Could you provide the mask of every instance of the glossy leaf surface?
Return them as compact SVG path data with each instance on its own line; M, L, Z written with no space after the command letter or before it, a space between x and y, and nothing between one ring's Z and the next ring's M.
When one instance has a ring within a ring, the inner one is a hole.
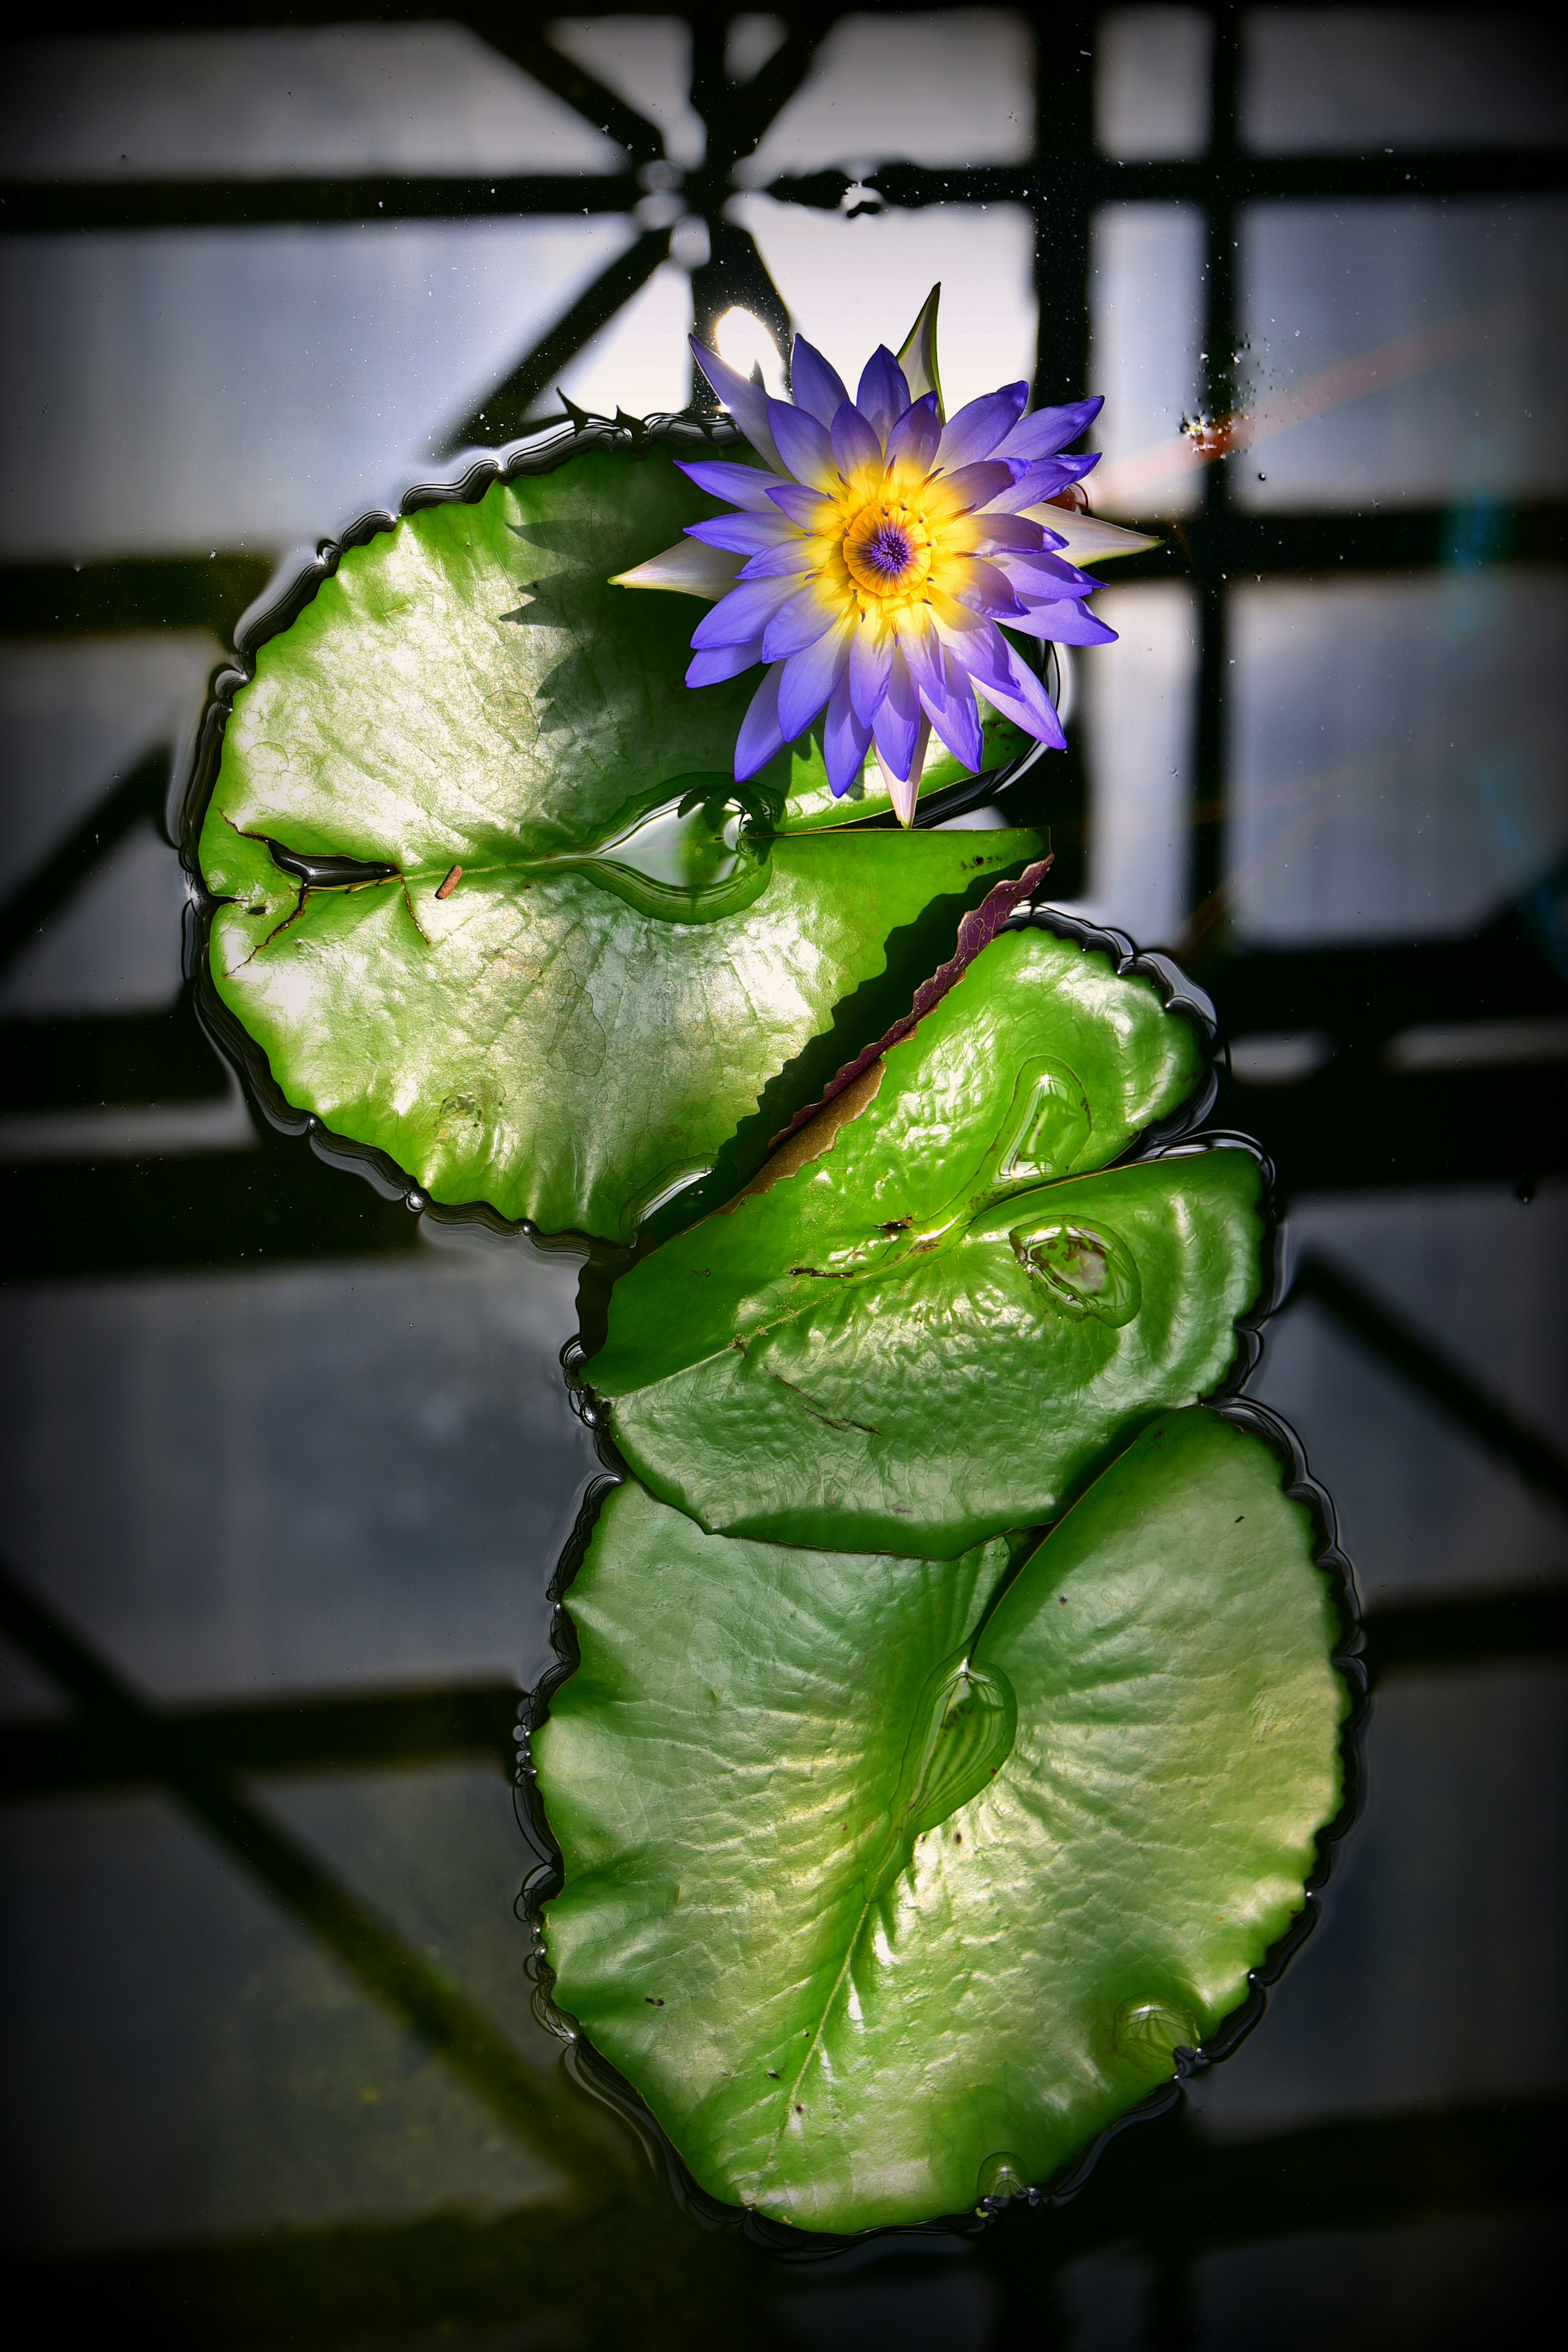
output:
M205 879L223 905L212 924L211 967L218 993L264 1051L284 1097L341 1134L381 1149L441 1202L487 1201L506 1216L625 1241L652 1202L708 1168L773 1077L831 1025L836 1007L885 968L887 940L940 898L960 902L985 873L1017 866L1039 845L1034 835L771 835L785 781L781 759L774 796L737 794L730 780L735 736L754 680L691 691L683 683L692 600L611 588L608 576L665 544L710 505L658 449L581 453L555 472L494 487L479 503L431 506L344 557L290 627L261 646L255 680L237 693L200 848Z
M1196 1036L1141 977L1118 976L1106 956L1032 927L995 938L908 1036L783 1149L750 1194L645 1259L616 1285L605 1344L584 1376L611 1409L615 1440L639 1477L711 1531L948 1559L1004 1528L1047 1521L1147 1419L1213 1391L1234 1360L1236 1320L1256 1302L1260 1273L1258 1162L1240 1149L1181 1154L1093 1174L1189 1093L1202 1068Z
M1263 1441L1203 1409L1164 1418L1142 1435L1031 1556L986 1617L1008 1563L999 1540L948 1564L806 1550L709 1536L629 1483L610 1496L567 1601L583 1654L534 1743L541 1789L563 1855L564 1886L545 1915L557 1998L648 2101L697 2179L713 2194L812 2229L847 2231L963 2210L1009 2170L1015 2184L1046 2179L1173 2070L1173 2051L1212 2036L1301 1903L1317 1833L1337 1809L1343 1686L1331 1666L1335 1617L1307 1507L1284 1495L1279 1463Z

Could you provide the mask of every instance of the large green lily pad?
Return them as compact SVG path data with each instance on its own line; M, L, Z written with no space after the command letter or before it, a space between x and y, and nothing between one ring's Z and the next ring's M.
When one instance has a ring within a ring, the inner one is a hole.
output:
M714 1532L949 1559L1010 1526L1045 1523L1150 1418L1214 1391L1234 1361L1237 1321L1256 1302L1260 1278L1259 1164L1240 1148L1179 1153L1093 1174L1190 1093L1203 1067L1197 1038L1142 976L1118 974L1107 956L1035 927L995 938L918 1024L785 1145L749 1193L633 1267L615 1286L605 1347L584 1368L624 1457L652 1490Z
M283 1097L340 1134L382 1150L441 1202L487 1202L505 1216L624 1242L653 1202L709 1169L773 1077L832 1027L836 1009L886 968L888 939L944 899L956 919L977 882L1037 853L1037 835L817 833L773 837L789 776L785 759L746 796L730 782L734 740L755 679L693 691L684 685L693 601L610 587L609 577L657 551L712 507L658 446L586 448L555 471L495 485L479 502L431 505L344 556L290 627L260 646L254 680L238 690L199 848L204 878L221 905L211 926L210 969L219 995L266 1055Z
M1344 1686L1331 1667L1336 1617L1307 1507L1287 1496L1271 1447L1209 1410L1160 1420L1092 1487L1007 1584L1008 1548L997 1539L950 1564L800 1549L709 1536L629 1483L609 1496L568 1601L582 1662L553 1699L533 1752L565 1879L543 1922L558 2000L645 2097L698 2180L713 2194L797 2225L838 2232L926 2220L1047 2178L1174 2070L1173 2052L1211 2038L1302 1902L1318 1832L1338 1809Z

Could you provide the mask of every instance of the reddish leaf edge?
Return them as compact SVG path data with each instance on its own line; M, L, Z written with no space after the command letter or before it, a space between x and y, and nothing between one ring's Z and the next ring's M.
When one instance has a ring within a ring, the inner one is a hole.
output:
M904 1041L963 976L969 966L1040 887L1054 858L1051 854L1027 866L1018 877L996 884L979 906L966 913L960 923L953 955L917 988L910 1011L837 1072L816 1100L802 1108L771 1140L768 1152L773 1153L814 1118L894 1046Z

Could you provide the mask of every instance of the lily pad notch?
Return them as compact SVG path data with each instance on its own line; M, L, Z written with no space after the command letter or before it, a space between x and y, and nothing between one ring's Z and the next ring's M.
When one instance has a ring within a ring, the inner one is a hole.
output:
M1178 2103L1182 2082L1228 2057L1262 2017L1268 1994L1314 1926L1338 1844L1357 1814L1366 1683L1361 1659L1362 1639L1350 1567L1338 1545L1331 1503L1309 1473L1299 1442L1282 1420L1247 1400L1234 1400L1177 1416L1177 1421L1227 1424L1236 1434L1261 1442L1275 1461L1282 1504L1302 1507L1311 1526L1311 1563L1321 1573L1338 1635L1327 1664L1342 1692L1334 1748L1340 1800L1317 1831L1295 1915L1247 1971L1241 1997L1207 2032L1183 2041L1177 2011L1129 2003L1118 2024L1131 2086L1121 2111L1106 2118L1068 2158L1041 2172L1000 2147L977 2168L973 2187L961 2189L947 2210L858 2223L853 2215L814 2221L804 2210L796 2220L714 2189L708 2149L691 2165L689 2128L668 2124L592 2037L595 2027L567 2008L545 1948L545 1916L569 1883L537 1773L552 1706L578 1668L580 1647L597 1645L592 1626L581 1643L571 1613L572 1591L607 1503L625 1494L639 1512L672 1517L628 1481L603 1480L586 1500L550 1592L560 1606L552 1637L557 1658L522 1710L519 1775L520 1806L541 1862L525 1886L521 1905L531 1931L535 2012L574 2049L573 2070L659 2152L673 2189L708 2224L737 2228L772 2251L807 2257L843 2247L847 2236L974 2231L1012 2202L1063 2206L1084 2186L1109 2141L1132 2124L1153 2120ZM966 1646L972 1650L1004 1611L1036 1549L1015 1545ZM641 1979L668 1944L638 1937L626 1951L628 2009L641 2009ZM679 1998L659 1978L667 2005L647 2009L650 2034L679 2014ZM617 1939L637 1921L636 1897L628 1892L632 1910L618 1914ZM723 1550L727 1542L693 1532L698 1543Z
M705 502L670 461L673 453L728 446L728 426L664 417L644 426L565 426L360 520L238 631L240 664L218 673L184 798L185 860L204 889L197 950L205 1025L251 1077L276 1125L342 1142L387 1188L458 1211L485 1202L503 1225L624 1245L653 1206L705 1173L759 1097L885 962L889 935L1039 851L1037 834L937 834L895 842L871 822L794 825L783 774L758 780L774 824L721 772L745 681L691 696L674 666L680 598L626 597L605 566Z

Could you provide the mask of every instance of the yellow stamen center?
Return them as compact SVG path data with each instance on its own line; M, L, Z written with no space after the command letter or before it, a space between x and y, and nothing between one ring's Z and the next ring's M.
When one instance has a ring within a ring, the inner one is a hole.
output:
M933 553L930 530L908 502L889 488L862 506L849 523L843 540L843 554L849 574L863 597L878 604L909 599L919 594L931 572Z

